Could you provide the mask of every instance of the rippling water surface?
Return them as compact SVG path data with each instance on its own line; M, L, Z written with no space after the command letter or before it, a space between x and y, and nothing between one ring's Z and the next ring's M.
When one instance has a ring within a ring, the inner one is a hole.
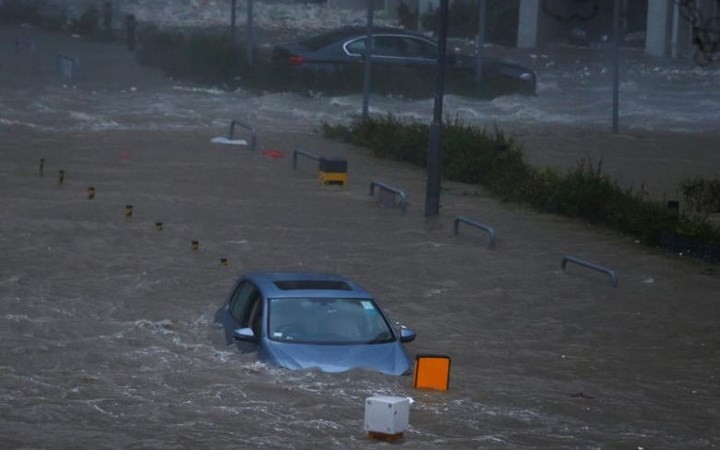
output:
M40 83L10 77L2 89L0 196L0 445L4 448L367 448L388 445L370 441L363 430L364 399L376 393L412 397L410 424L402 448L713 448L719 445L718 269L640 246L632 239L575 222L498 203L472 187L446 182L439 219L423 218L424 172L309 135L321 120L342 121L357 113L360 97L310 97L284 93L256 96L164 82L158 75L135 68L113 83L58 84L37 52ZM419 338L407 347L410 353L441 353L452 357L451 389L445 393L414 390L408 377L395 378L360 370L335 375L314 371L292 372L266 366L226 345L211 317L240 271L258 268L332 270L358 279L394 318L417 330ZM603 66L581 66L571 61L545 65L538 98L504 97L488 102L448 97L447 112L481 124L494 121L522 126L574 124L604 126L610 92ZM710 69L657 69L638 63L623 85L626 126L706 131L717 124L717 74ZM298 146L349 159L350 181L346 188L321 187L309 163L293 171L288 156ZM242 113L263 131L262 147L281 150L286 158L273 158L236 147L209 144L209 138ZM366 190L370 179L393 180L411 199L407 214L380 207ZM373 110L423 118L432 112L432 101L373 98ZM484 234L465 226L453 237L452 219L463 214L492 225L498 232L498 248L488 251ZM603 274L559 264L568 253L607 265L618 272L620 286L614 289ZM129 203L135 207L130 221L122 214ZM2 67L29 70L10 63L6 54ZM38 176L39 158L45 158L44 176ZM92 201L86 197L90 185L98 192ZM190 240L200 241L200 251L191 251ZM58 170L66 170L62 186Z

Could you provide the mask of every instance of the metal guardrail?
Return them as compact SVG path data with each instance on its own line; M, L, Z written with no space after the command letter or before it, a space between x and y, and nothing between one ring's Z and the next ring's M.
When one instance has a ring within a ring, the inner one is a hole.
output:
M602 266L570 256L564 256L561 263L561 267L564 271L568 262L571 262L578 265L589 269L594 270L605 273L609 276L612 287L617 287L618 283L616 273L612 270L606 267Z
M454 221L454 236L458 235L459 228L459 224L462 222L487 232L489 236L489 240L487 248L494 248L496 239L495 238L496 234L494 228L463 216L459 216Z
M320 156L311 152L305 150L299 149L297 149L293 151L292 160L292 165L293 169L297 169L297 159L298 155L301 155L313 160L319 161L320 160Z
M382 191L386 191L394 193L393 202L393 208L395 205L395 196L399 196L400 198L398 205L400 207L402 214L405 214L407 205L407 196L402 190L379 181L373 180L370 184L369 196L373 196L375 187L378 187Z
M253 127L239 120L233 120L230 125L228 139L230 140L234 140L235 128L237 126L246 130L250 132L251 137L250 142L250 150L254 152L256 151L257 143L256 131Z
M74 77L75 71L79 63L78 59L62 54L58 54L56 58L56 62L58 71L61 76L69 81L72 81Z

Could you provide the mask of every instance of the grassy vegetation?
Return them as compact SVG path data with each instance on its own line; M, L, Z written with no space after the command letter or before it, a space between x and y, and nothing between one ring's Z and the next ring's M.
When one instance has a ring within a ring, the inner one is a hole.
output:
M166 75L188 80L211 83L230 83L240 77L244 70L244 62L246 58L244 47L231 41L225 34L199 34L188 36L179 31L159 31L153 27L143 31L139 38L142 44L136 53L136 58L140 64L161 68Z
M65 31L89 38L112 40L112 30L101 27L101 12L95 4L90 4L79 17L75 18L68 17L66 8L45 0L5 0L0 3L0 23L7 24L33 24L52 31Z
M9 24L23 23L40 24L42 21L41 9L45 6L45 2L41 0L4 0L0 5L0 23Z
M688 242L701 243L715 253L716 262L720 262L720 230L708 221L708 213L720 211L720 180L690 180L683 186L689 211L680 213L648 198L645 192L624 188L602 171L602 162L580 161L574 169L564 172L552 169L538 169L525 162L520 144L497 128L491 131L477 128L456 121L445 125L443 148L442 175L449 180L481 185L501 200L526 204L539 211L577 218L635 236L649 244L673 247L669 242L683 242L682 246L689 246ZM403 122L392 116L379 118L357 119L350 126L324 124L323 130L326 137L343 140L370 149L376 157L405 161L421 167L425 166L427 149L429 144L429 126L415 122Z
M518 27L519 0L506 0L486 3L486 12L485 41L503 45L515 45L514 38ZM449 3L448 16L448 32L451 37L473 38L477 35L479 16L479 0L456 0ZM424 30L436 30L438 12L436 7L420 11L419 18L417 10L410 7L410 2L400 2L397 11L400 24L407 29L417 29L419 24Z

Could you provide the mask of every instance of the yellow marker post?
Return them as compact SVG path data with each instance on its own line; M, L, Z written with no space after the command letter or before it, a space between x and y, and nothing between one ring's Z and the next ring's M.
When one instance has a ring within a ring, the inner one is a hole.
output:
M327 158L321 157L319 160L319 178L322 184L329 185L339 185L344 186L347 182L347 162L345 159L335 158Z
M89 187L88 190L88 199L94 199L95 197L96 191L94 187Z

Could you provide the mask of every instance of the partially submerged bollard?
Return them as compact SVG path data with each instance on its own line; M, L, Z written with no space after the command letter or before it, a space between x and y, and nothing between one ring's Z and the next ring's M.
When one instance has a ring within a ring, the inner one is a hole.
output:
M94 187L89 187L88 190L88 194L87 192L88 199L94 199L95 197L96 191Z
M337 158L331 158L319 157L319 178L322 183L326 185L345 185L347 182L347 162L345 159Z
M191 248L193 251L197 251L199 248L199 241L195 240L192 240L191 243Z
M395 442L403 438L403 433L407 429L409 422L409 406L410 402L408 398L404 397L385 396L381 395L367 398L365 402L364 428L368 433L370 438L381 440L388 442Z
M125 212L124 210L125 215L128 220L132 217L133 211L133 206L131 205L126 205L125 208Z

